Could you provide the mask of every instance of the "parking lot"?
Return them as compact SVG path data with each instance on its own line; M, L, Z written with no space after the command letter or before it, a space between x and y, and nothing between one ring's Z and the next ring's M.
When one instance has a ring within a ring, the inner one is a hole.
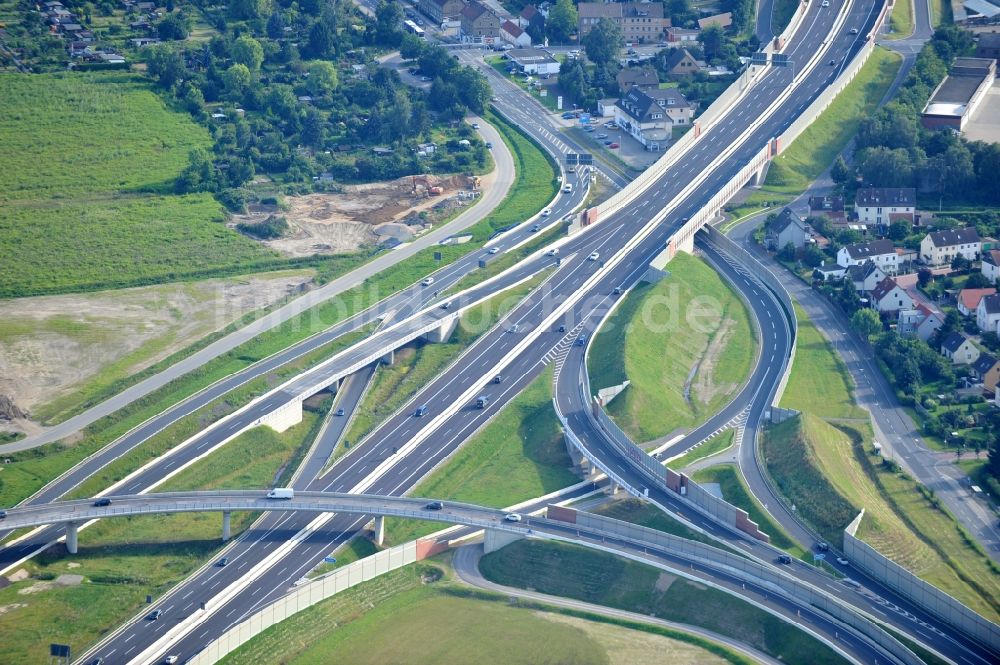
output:
M661 156L662 152L654 152L646 151L640 143L618 127L609 127L610 118L596 118L597 122L593 122L588 126L583 125L577 120L565 119L573 124L570 130L584 145L591 146L594 152L604 151L616 157L632 168L639 170L644 170Z

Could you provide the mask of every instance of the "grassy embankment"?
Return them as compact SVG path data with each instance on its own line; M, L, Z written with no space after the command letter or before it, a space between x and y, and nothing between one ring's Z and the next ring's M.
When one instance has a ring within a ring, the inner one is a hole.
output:
M10 456L14 463L6 465L4 476L0 481L0 503L14 505L72 466L135 426L225 376L229 375L338 322L420 279L441 266L433 257L433 251L441 251L447 263L469 251L469 244L427 249L371 278L364 283L247 342L86 428L79 439L73 442L61 441ZM555 170L545 154L532 142L503 120L492 117L515 157L517 177L510 193L491 215L473 227L476 239L484 241L495 231L528 218L548 204L556 189ZM50 419L59 422L189 355L219 337L221 333L197 343L132 378L97 387L78 401L67 400ZM250 322L256 315L247 315L240 323ZM233 324L226 331L237 328L239 324Z
M927 0L896 0L895 4L891 13L890 18L891 32L885 36L889 39L902 39L908 37L914 30L913 2L918 1L923 2Z
M834 351L799 309L799 335L794 366L781 406L802 411L802 416L770 428L764 436L764 455L770 474L800 515L825 538L839 545L843 528L864 508L866 513L857 535L887 556L993 620L1000 616L1000 572L928 489L871 454L872 433L867 414L852 403L850 375Z
M730 429L713 437L699 446L689 451L676 459L665 463L670 468L676 470L682 470L693 463L729 449L733 444L735 432Z
M438 559L399 569L341 593L274 626L220 661L226 665L280 661L296 665L319 663L502 663L506 664L565 663L599 664L625 662L646 665L665 660L680 664L723 663L749 663L747 659L705 639L677 631L522 601L513 602L504 595L469 589L453 581L453 572Z
M813 665L845 662L829 648L773 616L723 592L681 579L652 567L604 553L562 544L524 540L512 544L483 558L480 567L485 577L497 583L614 607L705 628L730 637L777 657L783 662Z
M588 361L592 390L617 385L627 379L632 382L609 406L609 412L628 434L638 441L648 441L697 423L725 403L748 376L755 354L756 337L745 305L727 283L703 260L681 253L670 262L670 276L654 285L643 284L632 290L596 336Z
M222 548L219 513L194 513L190 514L108 519L97 523L81 532L79 554L68 557L62 547L55 547L23 565L33 576L0 590L0 607L5 607L4 663L47 663L48 653L40 646L54 641L70 645L77 654L142 608L147 593L159 598ZM305 411L302 423L280 434L266 427L254 428L186 469L160 487L162 491L252 488L264 488L287 480L317 431L329 399L318 409ZM235 513L232 517L233 535L248 527L257 514ZM51 581L64 574L83 575L83 582L74 586L53 586Z
M901 56L878 46L856 77L822 114L796 140L791 146L782 146L782 153L771 163L763 188L753 193L738 205L727 209L734 219L763 208L782 206L806 189L808 185L827 169L855 135L862 118L869 116L878 106L892 82L901 64Z
M559 424L552 407L552 369L547 369L519 395L509 403L482 429L446 462L417 485L410 495L467 502L494 507L503 507L549 493L577 482L577 478L570 470L572 463L565 450ZM387 520L386 537L389 544L399 544L441 529L440 523L399 520Z

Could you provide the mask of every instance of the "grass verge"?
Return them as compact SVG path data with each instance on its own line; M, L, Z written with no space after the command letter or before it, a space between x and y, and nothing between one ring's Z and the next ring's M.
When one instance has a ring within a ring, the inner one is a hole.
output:
M745 643L781 659L785 663L814 665L845 662L841 657L824 645L769 614L720 591L670 575L653 567L575 546L526 540L516 542L483 558L480 567L485 577L497 583L520 588L528 588L544 593L568 597L702 627Z
M493 507L503 507L543 495L575 483L578 479L570 470L572 463L565 451L560 427L552 406L552 371L549 367L446 462L425 479L409 494L461 501ZM389 542L399 544L440 529L440 523L389 519L386 523L386 535Z
M786 149L770 163L764 189L770 193L793 195L800 193L830 166L855 134L862 119L871 115L881 101L893 80L901 63L901 56L877 46L858 74L819 117ZM900 0L897 6L908 1Z
M735 434L734 430L730 429L710 439L706 442L665 465L674 470L681 470L697 461L714 455L730 448L733 444Z
M914 29L913 4L914 0L897 0L892 11L890 20L892 32L885 36L889 39L902 39L908 37Z
M653 285L644 284L634 288L601 327L587 361L593 390L620 384L627 379L632 383L609 406L609 412L623 429L638 441L648 441L694 424L723 405L748 376L755 354L755 335L744 303L722 278L703 260L681 252L670 262L670 276Z

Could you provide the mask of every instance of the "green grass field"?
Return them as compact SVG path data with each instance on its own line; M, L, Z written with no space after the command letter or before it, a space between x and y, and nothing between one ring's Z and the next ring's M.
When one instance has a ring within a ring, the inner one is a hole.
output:
M726 402L748 375L756 352L756 339L746 307L736 294L707 263L688 254L680 253L669 264L670 275L655 285L644 284L631 291L596 336L588 361L592 390L617 385L627 378L632 384L609 405L609 412L630 436L639 441L649 441L698 422ZM690 400L685 397L685 387L696 366L690 385Z
M503 507L543 495L575 483L578 479L570 470L572 463L565 451L560 427L552 406L552 371L548 368L442 466L419 484L409 495L448 499L495 507ZM388 520L386 534L389 542L399 544L442 528L440 523L405 520Z
M868 414L854 403L852 382L847 369L830 344L797 303L795 308L798 325L795 356L790 376L780 403L780 407L807 411L823 418L843 418L866 419Z
M0 661L12 663L48 663L48 651L40 646L53 642L69 644L78 654L144 606L146 593L158 598L221 549L221 520L218 513L194 513L182 515L119 518L104 520L80 532L79 554L68 556L63 547L55 547L24 564L33 577L0 590L0 607L4 607L4 651ZM162 486L162 490L229 488L261 488L269 486L277 472L284 467L283 478L288 478L296 460L309 445L321 419L319 414L307 410L302 423L279 435L268 428L255 428L181 472ZM249 513L234 513L231 522L234 535L246 528L257 515ZM62 574L83 575L85 580L77 586L52 586L50 580Z
M765 191L780 194L798 194L827 169L856 133L862 118L869 116L877 107L895 76L901 63L901 56L882 48L876 48L857 76L821 115L788 147L783 147L783 152L771 162L764 187Z
M578 547L523 539L483 558L480 567L485 577L497 583L619 608L706 628L748 644L791 664L814 665L845 662L832 650L767 613L722 592L680 579L652 567L608 554Z
M891 14L891 27L892 31L887 37L891 39L901 39L910 35L914 29L913 6L913 0L897 0Z
M750 492L735 465L727 464L700 470L693 477L699 483L718 483L726 501L746 511L751 519L758 524L761 530L769 535L771 544L799 558L805 557L807 552L794 542L768 514Z
M0 113L5 119L0 136L0 230L0 297L136 285L240 269L246 272L258 264L280 262L276 255L223 225L221 207L208 195L170 196L173 180L186 165L191 149L210 147L210 136L186 115L169 110L141 77L116 72L80 74L0 75Z
M606 502L589 511L598 515L629 522L691 540L700 542L717 547L725 548L719 542L690 529L652 505L632 498L626 498Z
M728 449L732 446L735 434L734 430L730 429L716 436L680 457L665 464L670 468L676 470L681 470L692 463Z

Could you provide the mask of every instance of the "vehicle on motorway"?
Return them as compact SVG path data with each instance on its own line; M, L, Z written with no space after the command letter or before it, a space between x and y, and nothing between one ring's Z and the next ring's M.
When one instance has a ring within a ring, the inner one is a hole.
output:
M0 519L5 519L7 516L7 514L5 510L0 510Z
M219 567L223 567L227 566L229 561L228 557L223 557L217 562L217 566Z
M335 415L339 417L341 417L345 415L345 409L343 408L338 408Z
M107 498L101 498L94 501L93 506L96 507L106 507L111 505L111 500Z
M289 500L294 498L294 488L272 488L267 494L267 498L277 500Z
M434 501L425 505L425 510L443 510L444 504L440 501Z
M790 565L793 562L790 556L786 554L782 554L777 557L776 561L780 564Z
M541 212L543 217L547 217L551 215L551 209L546 209Z
M849 561L846 558L842 557L837 557L836 559L837 563L843 566L845 566L849 565Z
M622 292L622 287L615 287L613 290L612 294L615 295L620 295Z
M534 233L537 232L541 230L541 226L539 224L535 224L530 228L530 232Z
M519 328L520 329L518 324L514 324L509 327L508 332L511 333L515 333L519 332Z
M90 660L90 665L103 665L104 661L104 657L98 657L91 661Z
M576 167L569 167L568 172L569 173L576 173Z
M837 65L836 60L832 59L831 59L828 63L828 65L833 66Z
M851 578L847 577L842 580L842 583L850 587L857 589L861 589L861 584Z
M824 542L818 542L816 545L816 549L821 552L824 552L829 551L830 548L828 543Z
M429 407L425 405L418 408L415 412L414 417L422 417L428 413Z
M522 516L517 513L508 513L504 516L504 520L511 522L518 522L522 521Z
M157 609L152 612L147 616L147 620L152 621L158 620L162 615L164 611Z
M475 405L477 409L484 409L489 403L489 398L484 395L477 398Z
M451 304L451 301L447 301L443 303L442 302L441 308L446 310L450 308Z
M499 247L493 247L488 249L488 254L494 255L496 254L500 251Z
M851 28L849 32L850 34L855 35L859 32L857 28Z
M564 325L560 325L558 328L558 332L562 333L566 332L566 326Z
M585 335L580 335L577 339L575 344L580 347L585 346L587 338L588 337L584 334Z
M174 655L170 655L166 657L164 662L169 665L173 664L178 662L178 656Z
M572 193L573 189L573 185L571 184L565 184L562 191L565 193Z
M557 248L551 248L544 253L548 256L555 256L559 254L559 249Z
M608 147L612 149L618 149L620 146L620 144L615 142L611 142Z
M593 252L588 256L588 260L591 261L597 261L600 257L600 256L599 252Z
M822 0L821 5L821 7L828 7L831 5L830 4L829 0Z
M502 383L503 379L502 375L499 374L494 377L493 382L494 384L498 384Z
M434 278L432 277L428 277L421 281L422 286L429 286L434 283Z

